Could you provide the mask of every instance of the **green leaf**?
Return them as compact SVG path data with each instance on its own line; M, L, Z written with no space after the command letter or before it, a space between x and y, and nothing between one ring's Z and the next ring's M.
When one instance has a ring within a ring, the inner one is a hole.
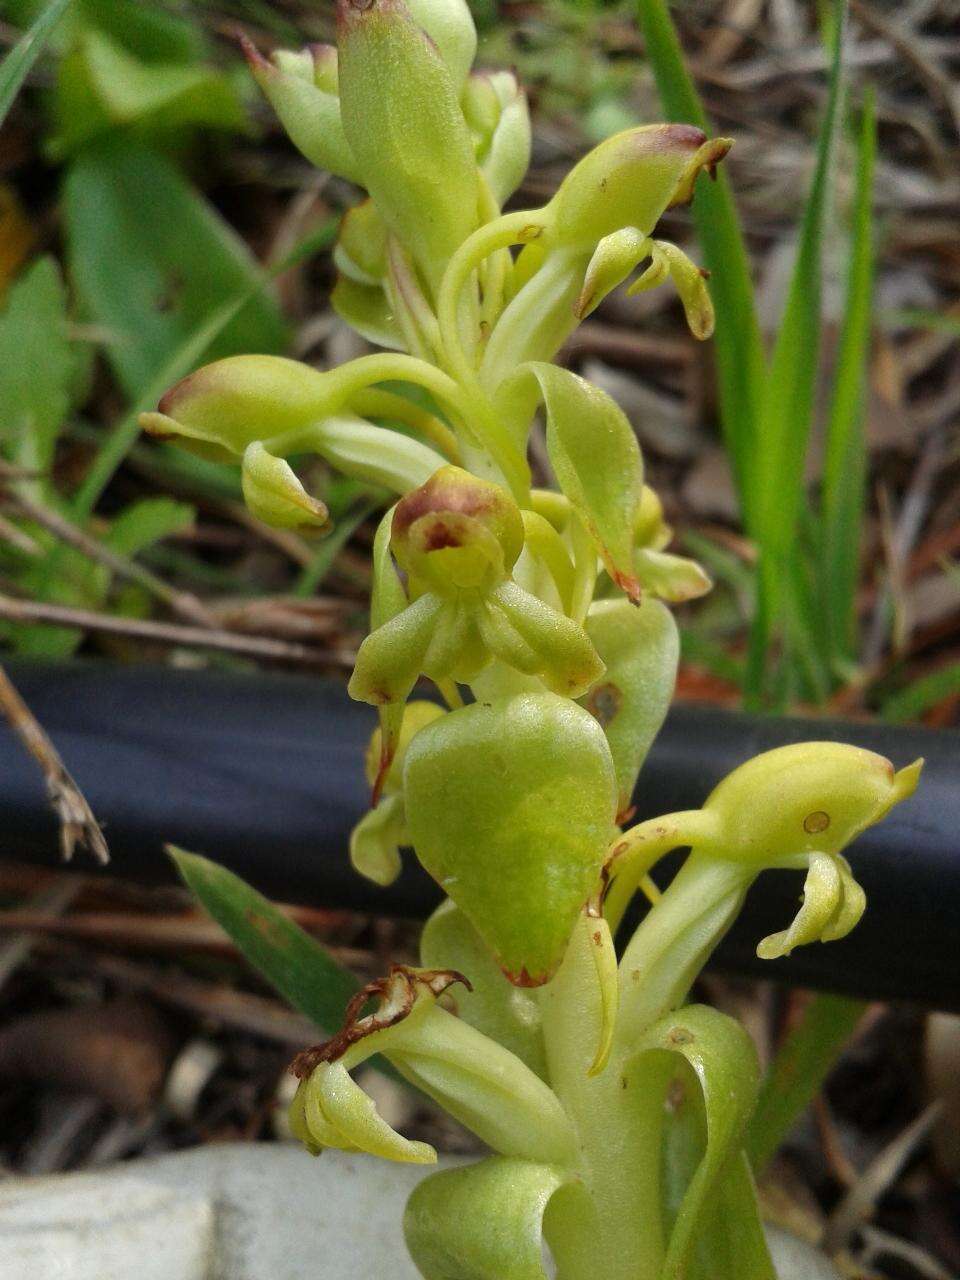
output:
M874 265L872 201L876 140L874 94L868 90L865 96L858 147L856 188L845 305L839 344L836 377L827 427L822 500L822 569L823 601L833 661L853 660L856 652L856 594L859 578L866 466L863 424L870 339Z
M825 1079L864 1013L865 1003L846 997L825 994L813 996L799 1024L793 1029L780 1049L764 1080L747 1134L746 1147L754 1168L759 1172L765 1167L802 1113L819 1092Z
M61 60L54 105L56 133L50 147L57 158L75 150L100 133L120 127L137 129L142 135L194 126L242 131L246 126L245 111L231 82L219 71L197 64L141 62L97 29L82 31L78 44Z
M328 1035L342 1023L344 1007L359 987L354 978L333 960L325 948L235 874L205 858L168 845L168 851L188 887L231 938L245 957L292 1006L307 1016Z
M916 680L905 688L887 698L881 708L881 718L900 723L918 719L923 713L960 690L960 663L952 663Z
M404 1218L404 1235L412 1258L426 1280L547 1280L542 1261L543 1217L552 1196L568 1179L558 1167L505 1157L490 1157L472 1166L435 1173L418 1184L408 1202Z
M134 556L171 535L189 529L195 520L195 509L190 505L162 497L141 499L129 505L115 518L103 540L113 550L127 556Z
M639 607L623 599L599 601L592 605L584 627L606 667L605 674L580 702L601 723L608 741L617 773L619 795L618 815L630 810L634 786L648 752L664 720L672 698L679 654L679 637L671 612L657 600L645 598Z
M605 738L595 719L574 703L551 693L522 695L495 705L479 703L455 711L421 729L408 747L404 779L409 834L420 861L473 924L509 978L518 985L542 985L557 968L583 904L596 889L616 810L616 787L613 765Z
M33 264L10 289L5 308L0 314L0 415L2 451L10 462L25 469L47 472L52 465L56 442L69 407L71 388L77 372L78 357L68 338L65 292L58 267L52 257L43 257Z
M733 1161L737 1159L744 1131L757 1097L758 1071L756 1052L747 1033L735 1020L707 1006L688 1006L662 1019L646 1034L640 1053L655 1051L680 1055L692 1070L685 1076L688 1086L700 1087L704 1133L701 1158L685 1187L671 1230L660 1280L683 1280L688 1261L716 1193ZM742 1280L759 1280L755 1275L744 1275Z
M59 20L67 7L69 0L49 0L33 21L32 25L20 38L0 64L0 124L1 126L16 96Z
M715 343L722 427L744 511L749 519L755 457L760 441L756 419L763 381L765 362L754 296L749 260L729 181L721 168L714 183L698 182L692 208L697 233L711 277L710 288L716 315ZM669 120L694 124L707 131L710 124L689 72L665 0L638 0L638 13L648 57L653 69L662 106Z
M544 1080L547 1074L539 1006L533 996L510 985L477 932L457 905L448 899L427 920L420 938L421 964L432 969L452 969L464 974L471 983L472 991L458 988L456 994L457 1015L472 1026L508 1049Z
M272 295L263 289L257 266L243 242L165 159L132 142L110 137L83 150L68 172L63 201L71 274L79 300L89 317L110 334L106 353L121 384L132 398L141 394L177 352L220 307L227 306L246 293L250 298L208 344L207 360L245 351L276 352L284 346L285 329Z

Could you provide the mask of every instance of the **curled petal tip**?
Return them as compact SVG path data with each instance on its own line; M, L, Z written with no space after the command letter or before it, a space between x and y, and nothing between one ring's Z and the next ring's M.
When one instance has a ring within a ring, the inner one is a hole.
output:
M913 762L895 773L893 781L894 797L893 803L897 803L910 797L915 791L919 781L924 763L924 758L919 758Z

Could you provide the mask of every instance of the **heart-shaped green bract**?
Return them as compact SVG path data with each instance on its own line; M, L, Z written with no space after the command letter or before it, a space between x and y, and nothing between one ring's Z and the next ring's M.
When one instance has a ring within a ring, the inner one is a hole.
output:
M552 693L524 694L495 705L480 703L460 709L425 727L412 741L407 756L404 778L410 837L420 861L477 929L512 983L534 987L548 981L559 963L580 909L597 887L604 854L613 831L617 797L615 771L607 742L597 721L582 708Z

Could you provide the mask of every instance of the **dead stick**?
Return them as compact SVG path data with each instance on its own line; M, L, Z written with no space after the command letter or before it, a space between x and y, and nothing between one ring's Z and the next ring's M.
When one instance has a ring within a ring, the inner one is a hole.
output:
M195 624L215 629L218 624L214 615L191 593L175 589L157 575L128 557L121 555L99 542L63 516L20 492L10 491L9 498L22 513L60 540L95 562L100 563L118 576L141 586L180 616Z
M313 666L333 665L351 668L355 660L355 653L339 649L321 650L313 646L263 637L237 635L228 631L109 616L92 611L26 600L0 595L0 620L70 627L147 640L163 644L212 649L254 657L287 661Z
M47 735L0 666L0 706L15 733L40 766L46 781L48 796L60 822L60 837L62 856L69 861L77 844L85 847L102 864L109 862L109 852L101 830L86 800Z

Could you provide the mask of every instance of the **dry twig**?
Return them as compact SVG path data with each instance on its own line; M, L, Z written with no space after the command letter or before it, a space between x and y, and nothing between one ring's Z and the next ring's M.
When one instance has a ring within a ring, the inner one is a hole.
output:
M65 860L70 860L77 845L84 847L102 864L109 862L109 852L100 827L80 789L68 771L52 743L2 668L0 666L0 707L17 736L39 765L46 781L48 796L60 822L61 851Z

